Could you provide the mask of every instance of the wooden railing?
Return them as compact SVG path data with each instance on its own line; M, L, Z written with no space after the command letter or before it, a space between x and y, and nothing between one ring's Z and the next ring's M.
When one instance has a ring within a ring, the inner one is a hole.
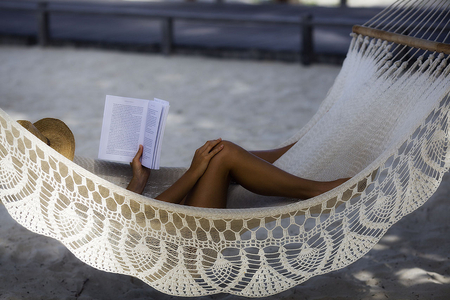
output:
M314 55L314 28L319 26L330 27L350 27L355 24L341 20L315 20L313 15L309 14L301 15L297 17L287 16L263 16L248 14L239 15L226 13L198 12L161 10L143 7L103 5L99 2L92 2L98 4L93 6L85 5L74 5L69 3L53 1L0 1L0 10L10 10L31 11L37 13L37 37L38 43L42 46L47 46L50 42L50 33L49 18L50 14L62 13L68 14L110 16L128 18L144 18L160 20L161 24L161 52L166 55L170 54L174 46L173 40L174 32L174 28L173 24L174 20L185 20L207 22L221 22L245 24L274 24L281 25L298 26L300 39L300 60L303 64L307 65L312 62Z

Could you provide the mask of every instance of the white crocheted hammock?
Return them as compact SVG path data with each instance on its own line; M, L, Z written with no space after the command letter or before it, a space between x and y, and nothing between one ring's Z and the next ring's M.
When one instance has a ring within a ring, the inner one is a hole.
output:
M191 296L225 293L254 297L276 294L297 285L314 276L345 267L365 255L394 223L423 204L434 193L449 165L449 93L450 89L448 45L444 44L448 34L449 1L399 1L362 27L355 27L355 31L370 35L355 34L341 72L315 117L297 134L285 143L299 142L275 163L279 167L302 177L319 180L353 177L348 182L325 194L306 201L262 197L251 193L236 185L230 186L229 209L203 209L165 203L150 198L165 189L183 173L183 169L166 168L154 172L144 196L124 190L131 173L128 165L78 158L73 163L48 147L20 126L4 112L0 110L0 197L13 218L30 230L59 240L82 261L98 269L135 276L162 292L174 295Z

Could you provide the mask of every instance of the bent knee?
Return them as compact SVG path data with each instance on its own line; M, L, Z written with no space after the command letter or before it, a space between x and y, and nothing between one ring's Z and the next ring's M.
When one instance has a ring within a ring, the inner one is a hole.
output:
M218 146L223 145L223 148L221 152L223 152L223 154L230 155L236 154L237 153L241 151L245 151L243 148L232 142L225 140L221 142L220 142Z
M221 161L225 160L228 161L239 155L239 152L244 151L246 151L244 149L237 145L232 142L226 140L222 140L216 147L219 147L223 144L223 146L222 150L215 155L212 159L212 161Z

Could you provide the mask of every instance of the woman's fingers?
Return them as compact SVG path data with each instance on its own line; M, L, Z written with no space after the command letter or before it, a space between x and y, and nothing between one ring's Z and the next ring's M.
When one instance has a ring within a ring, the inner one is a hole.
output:
M194 174L199 177L203 175L207 168L211 159L220 151L223 149L223 145L218 144L223 141L220 138L216 140L207 141L204 145L197 149L192 160L190 170L194 171Z
M204 146L201 148L202 153L201 153L204 158L208 161L212 159L217 153L223 149L223 144L221 145L217 145L222 142L222 139L220 137L219 139L213 140L206 142Z
M223 140L220 138L215 140L210 141L210 150L213 148Z
M200 148L201 151L206 154L209 154L212 149L223 140L220 137L219 139L208 141Z
M208 154L208 158L211 159L213 157L219 152L223 149L224 145L222 144L220 145L216 147L216 146L211 150L210 151Z

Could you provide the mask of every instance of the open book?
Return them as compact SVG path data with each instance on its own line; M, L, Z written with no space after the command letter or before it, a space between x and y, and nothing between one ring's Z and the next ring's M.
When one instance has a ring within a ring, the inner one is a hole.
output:
M131 162L136 154L140 144L145 148L142 157L141 162L143 166L153 169L159 169L162 139L169 108L169 102L155 98L154 101L106 95L106 97L100 143L98 158L100 159L124 162Z

